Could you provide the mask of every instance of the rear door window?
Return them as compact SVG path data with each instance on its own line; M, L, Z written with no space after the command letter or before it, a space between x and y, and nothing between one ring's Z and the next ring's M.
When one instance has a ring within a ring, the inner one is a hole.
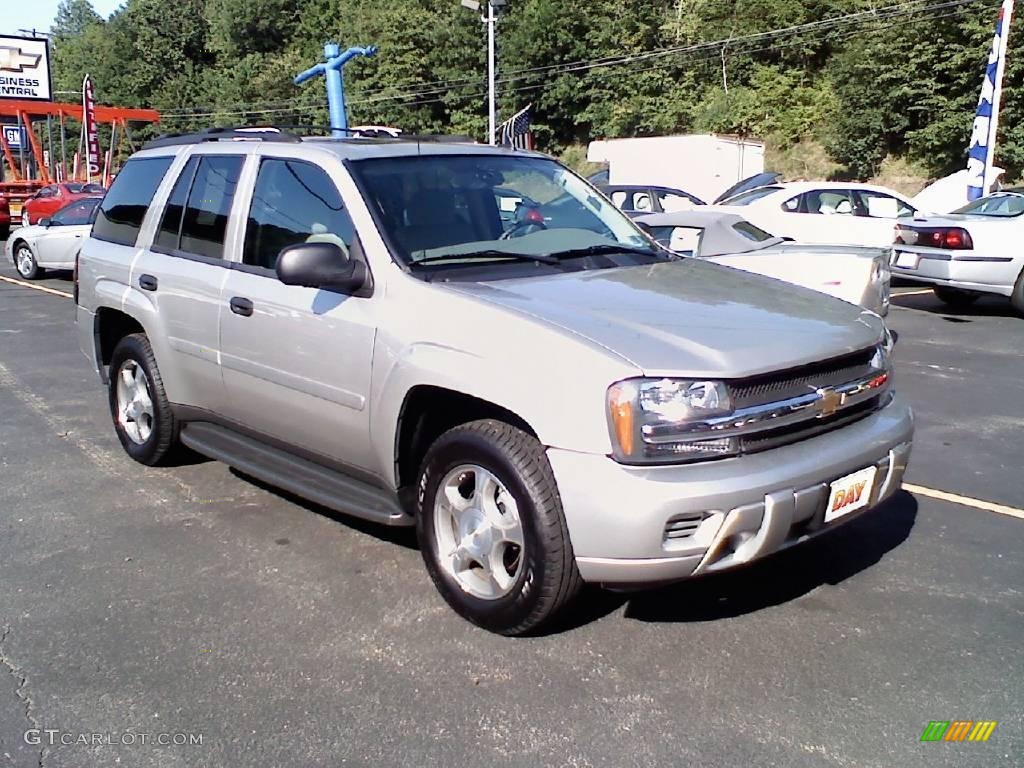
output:
M164 176L172 163L172 156L130 159L120 171L98 210L91 236L97 239L118 244L131 246L135 245L146 213Z
M186 254L215 259L224 259L224 242L230 213L244 160L243 156L205 155L201 158L191 185L182 217L178 250Z
M168 199L154 244L157 249L172 252L178 249L180 240L182 219L185 207L199 161L199 157L193 156L186 164L175 184Z

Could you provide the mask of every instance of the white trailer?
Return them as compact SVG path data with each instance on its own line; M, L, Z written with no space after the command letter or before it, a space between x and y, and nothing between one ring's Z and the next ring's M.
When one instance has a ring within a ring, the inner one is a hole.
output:
M591 142L588 149L588 162L609 164L609 182L614 185L645 185L671 187L689 192L710 203L720 194L738 181L764 171L764 144L761 140L731 136L700 135L671 136L599 140Z

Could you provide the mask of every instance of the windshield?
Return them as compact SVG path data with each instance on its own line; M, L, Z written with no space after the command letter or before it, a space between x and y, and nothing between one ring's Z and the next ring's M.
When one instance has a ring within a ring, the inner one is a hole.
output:
M722 201L721 205L747 205L755 201L773 193L782 188L773 186L771 187L762 187L741 193L731 198Z
M954 211L953 213L983 215L997 217L1015 217L1024 213L1024 195L1013 193L998 193L974 201Z
M362 160L353 163L356 176L360 179L397 256L406 263L427 268L444 263L478 264L482 262L509 263L537 258L581 256L613 252L617 248L646 250L656 259L661 257L635 225L591 186L551 159L490 154L463 156L443 155L411 156Z

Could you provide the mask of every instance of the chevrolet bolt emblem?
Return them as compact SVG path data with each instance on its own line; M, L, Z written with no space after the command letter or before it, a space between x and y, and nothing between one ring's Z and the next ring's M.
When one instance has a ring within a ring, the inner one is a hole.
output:
M817 418L824 418L833 415L845 402L846 396L832 389L818 389L817 392L820 398L815 404L815 409L817 413Z
M19 48L7 46L0 46L0 70L14 72L22 72L26 67L31 68L36 68L42 56L39 54L29 54L25 53Z

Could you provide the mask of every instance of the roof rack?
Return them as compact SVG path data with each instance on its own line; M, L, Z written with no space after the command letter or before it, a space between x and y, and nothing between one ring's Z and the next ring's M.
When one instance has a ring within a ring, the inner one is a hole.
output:
M144 144L143 149L221 141L268 141L290 143L301 143L301 138L295 134L272 127L212 127L198 132L190 133L174 133L164 134Z

